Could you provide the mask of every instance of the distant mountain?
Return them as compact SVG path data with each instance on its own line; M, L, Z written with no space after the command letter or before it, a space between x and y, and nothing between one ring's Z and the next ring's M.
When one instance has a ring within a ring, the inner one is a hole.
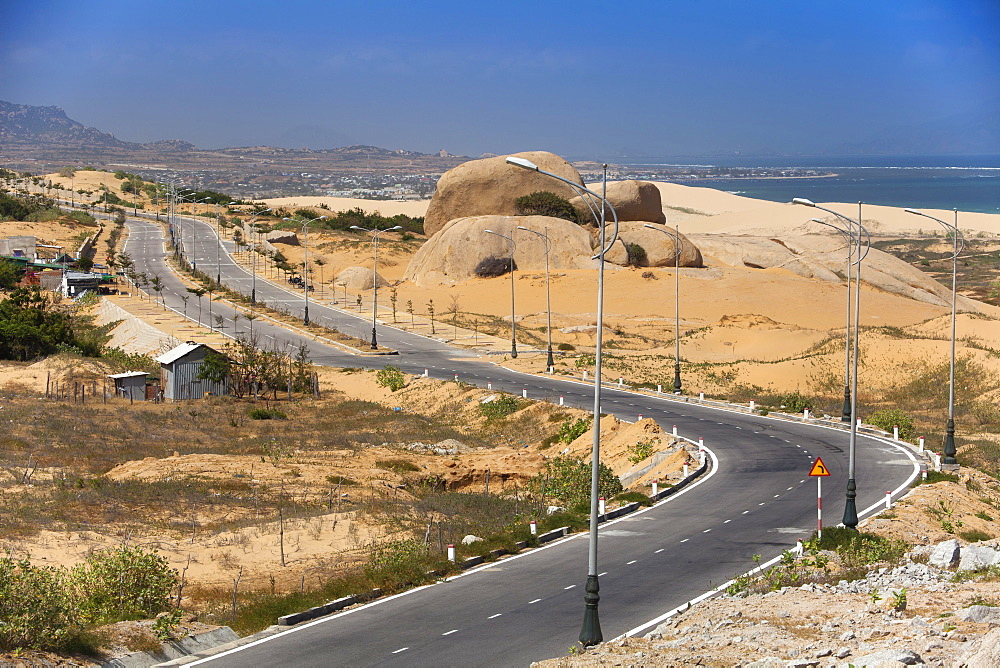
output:
M124 148L139 149L141 145L119 140L112 135L84 125L67 117L63 109L53 106L36 106L16 104L0 100L0 143L5 144L15 143L24 144L55 144L73 146L85 146L97 148Z
M972 112L957 114L938 120L915 125L902 125L882 128L879 132L860 138L858 142L846 142L830 147L828 153L835 155L905 155L909 154L928 155L1000 155L1000 98L995 98L992 102Z

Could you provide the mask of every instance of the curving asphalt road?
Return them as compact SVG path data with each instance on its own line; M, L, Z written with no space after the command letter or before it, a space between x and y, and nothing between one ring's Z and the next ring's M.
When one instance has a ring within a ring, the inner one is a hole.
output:
M602 411L631 421L640 414L695 440L702 438L714 461L711 472L690 488L651 508L603 525L600 532L601 622L605 639L638 629L654 618L753 567L753 554L768 561L814 530L816 519L816 486L807 476L815 457L822 456L832 475L825 483L828 525L839 520L846 481L848 434L841 429L731 411L681 400L608 388L603 391ZM526 665L531 661L564 654L576 641L583 615L583 589L587 567L587 535L580 535L485 566L455 578L296 627L283 633L201 661L221 666ZM253 326L263 337L294 345L305 343L315 364L378 367L393 363L407 372L451 379L455 373L466 382L517 392L525 388L530 398L553 399L561 395L569 405L587 408L592 404L592 385L557 377L522 374L498 367L476 353L452 349L443 343L383 325L379 330L380 343L400 351L399 357L359 357L310 340L308 336L257 320ZM859 435L857 456L858 506L863 517L882 505L887 490L900 495L917 471L916 461L904 448L871 436ZM185 286L166 268L161 227L146 221L130 219L127 249L140 268L163 279L165 304L181 312ZM222 252L216 264L218 240L208 225L198 220L198 242L193 248L199 269L211 275L219 271L227 287L249 294L251 277ZM352 333L367 334L371 322L310 302L310 318ZM257 299L301 313L302 296L263 281L256 281ZM221 311L228 333L233 331L232 309L216 304L212 316ZM189 317L198 311L188 302ZM204 309L203 324L212 323Z

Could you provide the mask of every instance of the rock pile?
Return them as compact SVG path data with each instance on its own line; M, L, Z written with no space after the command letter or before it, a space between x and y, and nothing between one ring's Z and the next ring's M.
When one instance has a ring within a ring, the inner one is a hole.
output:
M722 595L666 620L644 638L619 639L573 656L533 664L541 667L586 666L720 665L759 668L878 666L889 667L920 665L990 668L1000 665L1000 607L980 603L985 599L999 601L1000 583L955 582L952 571L922 561L932 553L944 555L958 545L956 541L915 550L898 566L873 570L864 579L826 584L812 583L744 597ZM1000 554L995 544L976 544L959 548L959 552L972 555Z

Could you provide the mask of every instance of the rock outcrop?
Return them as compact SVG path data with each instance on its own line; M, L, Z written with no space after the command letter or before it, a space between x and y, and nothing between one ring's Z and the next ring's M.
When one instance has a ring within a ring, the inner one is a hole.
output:
M639 221L655 223L666 223L666 218L662 208L661 194L656 185L649 182L633 180L609 182L605 196L614 208L619 221ZM578 195L570 198L570 202L579 213L581 221L590 224L594 222L594 215L582 197ZM593 184L587 187L594 192L601 192L601 184ZM612 217L608 212L605 219L610 221Z
M337 274L334 284L339 287L345 285L348 290L369 290L373 288L373 269L364 267L348 267ZM380 275L376 274L375 277L380 288L390 284Z
M626 244L634 243L642 247L645 251L647 260L644 266L659 267L671 267L675 265L675 244L672 235L674 230L662 225L662 231L645 227L646 222L630 220L620 223L619 237ZM683 267L703 267L703 260L701 252L685 235L679 234L681 254L678 263Z
M707 234L693 234L688 236L701 251L709 263L762 269L781 268L803 277L842 283L846 268L846 250L844 242L840 237L817 234L789 236L778 239L762 237L742 237ZM941 306L949 306L951 302L950 290L918 269L888 253L872 248L864 260L862 276L863 282L890 293ZM959 311L979 312L978 303L959 295L957 302Z
M582 268L591 267L591 236L587 230L567 220L542 216L512 216L484 215L456 219L451 221L420 248L411 261L403 277L421 286L456 284L475 277L474 270L481 260L489 256L507 257L510 251L508 242L498 236L486 233L487 229L515 238L517 248L514 257L518 270L539 271L545 268L545 241L536 235L517 230L518 225L545 232L551 240L549 262L551 270Z
M567 199L574 197L576 193L570 186L550 177L506 163L506 155L466 162L446 172L439 181L424 218L424 233L430 237L445 227L447 223L458 218L488 215L516 215L515 199L539 191L549 191ZM583 185L582 179L576 169L565 160L549 152L535 151L513 154L531 161L543 169Z

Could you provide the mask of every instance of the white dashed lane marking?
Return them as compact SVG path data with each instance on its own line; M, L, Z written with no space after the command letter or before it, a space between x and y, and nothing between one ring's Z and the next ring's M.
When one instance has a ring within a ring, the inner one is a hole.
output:
M487 618L489 619L493 619L502 616L502 613L497 613Z
M565 589L563 590L568 590L573 588L577 585L573 584L575 585L571 585L563 588Z
M683 543L688 542L689 539L687 538L684 539L679 542Z
M458 629L453 629L453 630L440 634L443 636L447 636L452 634L458 631Z
M724 521L723 524L726 524L731 522L731 519L728 519Z
M530 605L541 601L543 599L538 598L528 602L529 606Z
M400 653L409 649L408 647L405 647L401 648L392 652L392 654L396 654Z
M662 548L657 550L653 553L659 553L665 550Z
M631 565L637 562L637 560L628 561L626 565Z

